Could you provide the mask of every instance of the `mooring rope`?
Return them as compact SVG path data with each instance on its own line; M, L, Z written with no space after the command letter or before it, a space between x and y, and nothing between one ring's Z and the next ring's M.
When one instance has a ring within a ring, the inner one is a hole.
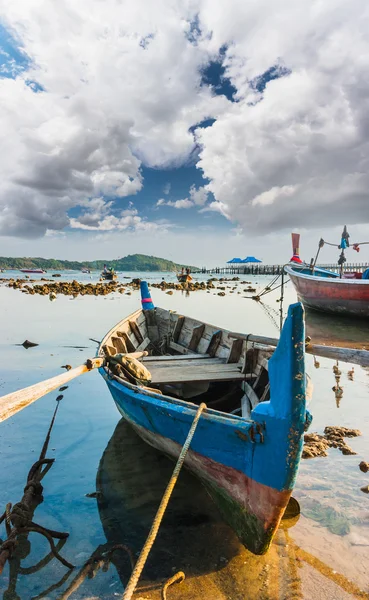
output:
M185 459L200 418L201 414L206 407L206 403L201 403L198 409L174 469L170 480L163 496L148 536L136 564L123 595L122 600L131 600L136 587L158 532L169 501Z

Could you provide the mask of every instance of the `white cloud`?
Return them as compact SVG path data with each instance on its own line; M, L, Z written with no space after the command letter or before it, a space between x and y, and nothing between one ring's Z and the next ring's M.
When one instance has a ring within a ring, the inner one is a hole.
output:
M238 102L229 107L211 127L197 130L197 138L201 148L199 166L210 181L207 187L214 195L217 203L211 206L250 232L260 233L299 226L314 227L317 222L329 227L335 224L369 222L369 79L369 39L367 35L369 5L361 0L355 0L349 4L343 1L263 0L256 3L245 3L240 0L212 2L205 0L200 11L200 19L213 33L211 43L214 48L231 41L225 59L227 73L236 89ZM275 65L283 66L291 71L290 75L268 82L262 94L253 88L252 81Z
M207 187L202 187L196 188L196 186L192 185L190 189L189 194L191 199L195 204L199 206L203 206L206 202L208 198L209 191L205 188Z
M182 199L174 201L170 201L166 202L167 205L173 207L177 209L184 209L191 208L195 205L192 201L187 198L183 199Z
M260 194L251 200L251 206L261 205L263 206L272 204L280 198L292 196L296 191L298 186L284 186L280 187L274 187Z
M167 195L170 193L171 188L171 184L172 183L168 182L163 186L163 192L166 196Z
M369 222L369 78L368 4L362 0L310 0L262 0L252 3L241 0L189 0L169 0L125 2L118 0L82 0L41 3L37 0L0 0L3 22L20 42L31 67L24 73L10 61L8 67L16 79L0 79L0 126L2 134L0 209L0 234L37 237L51 230L62 230L69 225L68 210L106 196L123 198L142 189L141 163L155 168L182 165L195 149L193 127L204 119L216 118L214 125L196 130L196 143L201 147L198 166L210 183L201 188L190 188L188 199L158 202L177 208L201 207L200 211L217 211L244 229L256 233L317 224ZM231 103L201 84L201 69L218 54L225 46L224 67L236 91L237 103ZM72 227L96 228L150 226L139 214L116 215L113 205L106 205L106 213L97 218L93 208L70 222ZM264 92L254 88L261 75L273 67L291 74L266 83ZM191 42L190 23L198 15L199 29ZM35 81L46 91L35 93L26 82ZM211 192L215 201L207 201Z
M120 210L117 215L111 213L112 205L112 201L106 201L102 198L97 198L85 204L88 206L78 218L70 218L70 228L91 231L153 231L159 229L163 230L167 228L168 222L164 226L163 222L150 222L140 216L137 210L131 202L126 210Z

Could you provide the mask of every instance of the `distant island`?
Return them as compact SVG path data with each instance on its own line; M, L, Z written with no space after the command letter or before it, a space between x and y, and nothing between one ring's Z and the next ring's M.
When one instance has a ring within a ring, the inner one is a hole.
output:
M178 264L166 259L140 254L136 254L113 260L99 260L88 262L71 261L54 259L47 259L38 257L34 258L22 257L24 258L0 257L0 269L40 269L57 271L60 270L79 270L83 269L98 270L102 270L105 264L117 271L175 271L184 267L189 267L192 272L198 272L200 269L194 266Z

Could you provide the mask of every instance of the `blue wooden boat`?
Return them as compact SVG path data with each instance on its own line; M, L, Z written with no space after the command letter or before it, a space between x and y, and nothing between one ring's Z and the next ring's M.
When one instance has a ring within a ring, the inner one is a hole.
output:
M141 282L142 308L120 322L107 334L100 345L98 353L106 358L105 366L100 369L120 413L146 442L170 456L177 459L200 402L205 402L208 407L201 417L185 462L186 466L200 478L225 519L235 531L243 544L256 555L267 551L291 496L299 464L308 416L306 409L306 391L303 308L300 303L290 306L277 349L261 343L253 343L229 332L153 305L146 282ZM149 371L144 380L137 370L127 367L126 356L134 357Z

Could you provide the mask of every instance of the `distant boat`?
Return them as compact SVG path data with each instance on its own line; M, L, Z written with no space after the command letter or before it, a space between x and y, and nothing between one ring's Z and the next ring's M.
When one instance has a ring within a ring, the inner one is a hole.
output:
M114 270L104 270L103 272L102 270L101 277L102 279L112 281L117 279L117 275Z
M100 369L120 413L144 441L172 457L178 457L200 403L205 402L207 406L201 417L184 464L202 481L224 518L234 530L246 548L258 555L267 551L282 518L293 489L302 451L304 431L309 423L309 415L306 410L305 337L302 304L291 305L275 352L265 343L254 347L244 339L219 328L154 306L146 282L141 282L142 310L138 310L118 323L104 338L98 350L98 355L107 359ZM145 356L147 348L153 355Z
M187 283L193 280L190 274L177 274L177 278L180 283Z
M46 271L42 269L21 269L19 270L23 273L37 274L41 274L46 273Z
M87 273L87 274L91 273L90 269L84 268L82 268L81 271L83 273Z
M290 263L283 268L290 278L302 303L309 308L320 311L358 317L369 317L369 269L363 273L359 272L346 273L341 270L341 276L337 273L305 263L299 257L298 241L299 235L293 234L295 241L294 253ZM340 260L344 263L343 251L349 247L342 236L341 245L336 247L342 249ZM321 239L319 249L326 243ZM348 235L345 227L343 235ZM359 244L353 244L354 250Z

